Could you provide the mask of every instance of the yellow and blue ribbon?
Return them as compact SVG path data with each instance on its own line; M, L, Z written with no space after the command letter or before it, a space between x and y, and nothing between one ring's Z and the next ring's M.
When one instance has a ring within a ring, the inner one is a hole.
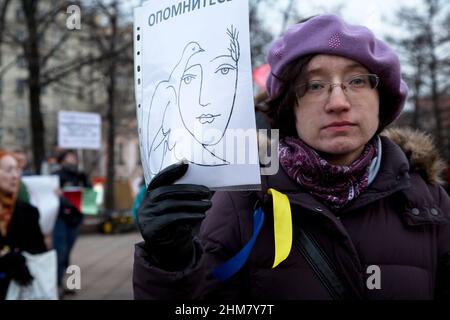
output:
M215 268L213 271L214 276L221 281L224 281L228 279L240 270L246 262L253 247L264 222L264 213L261 207L259 207L254 211L253 218L253 231L252 236L245 246L234 256L230 259L224 263Z
M268 189L268 194L272 195L273 203L274 225L275 256L272 268L277 266L288 257L292 246L292 217L290 205L288 197L284 194L272 188ZM261 207L255 209L253 216L253 229L251 238L241 250L234 256L214 269L213 272L214 276L220 281L225 281L231 277L241 269L247 261L263 225L265 218L264 212Z
M292 246L292 218L290 204L288 197L284 194L279 192L272 188L268 189L268 194L272 195L273 203L274 227L275 256L274 261L272 268L274 268L278 265L288 257Z

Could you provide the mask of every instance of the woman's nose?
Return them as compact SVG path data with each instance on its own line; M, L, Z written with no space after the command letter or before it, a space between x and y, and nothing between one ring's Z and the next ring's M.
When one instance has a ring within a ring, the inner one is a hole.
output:
M14 170L12 174L13 179L15 180L19 180L21 176L21 174L20 170Z
M349 110L351 106L350 102L342 86L332 86L330 89L329 97L327 102L325 106L325 110L328 112L340 112Z
M203 107L206 107L210 105L211 103L210 94L211 94L206 85L203 82L200 88L199 99L199 105Z
M200 98L199 104L203 107L208 107L206 106L210 105L210 102L208 102L208 98L207 100L204 95L202 95L201 93Z

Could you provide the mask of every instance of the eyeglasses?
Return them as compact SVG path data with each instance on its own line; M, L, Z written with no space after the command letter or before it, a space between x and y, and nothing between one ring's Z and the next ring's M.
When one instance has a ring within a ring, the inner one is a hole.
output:
M318 102L323 101L328 99L334 87L340 87L345 93L348 98L359 96L376 88L379 82L379 77L374 74L359 74L353 76L341 83L333 83L328 81L318 80L313 80L302 84L298 86L296 91L297 99L306 99Z

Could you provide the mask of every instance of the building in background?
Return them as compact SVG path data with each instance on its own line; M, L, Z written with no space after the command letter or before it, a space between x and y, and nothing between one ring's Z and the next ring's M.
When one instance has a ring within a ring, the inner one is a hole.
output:
M47 156L51 156L57 146L57 126L58 112L62 110L67 111L96 112L102 116L103 129L102 136L102 149L97 151L81 151L82 167L92 176L105 176L106 170L106 120L107 96L100 64L92 64L84 66L43 88L41 96L41 110L44 118L45 134L45 140ZM30 110L27 83L28 69L21 48L11 43L3 43L0 49L2 53L0 84L0 148L11 149L23 149L28 151L28 157L32 157L31 146L31 137ZM138 180L142 175L139 156L137 126L135 114L133 78L133 72L123 72L121 78L116 80L117 95L116 112L117 110L115 156L116 178L123 179ZM87 27L80 30L72 30L62 29L55 24L41 38L39 44L45 53L47 48L55 47L64 32L70 32L70 36L66 39L55 55L49 55L47 64L50 68L59 66L63 62L74 58L98 55L98 48L93 45L86 45L86 40L89 36ZM26 34L25 22L20 1L12 1L7 11L6 26L18 39L23 39ZM132 25L122 25L120 30L132 38ZM49 6L53 5L55 1L44 2L40 10L45 10ZM111 31L106 27L97 30L106 34Z

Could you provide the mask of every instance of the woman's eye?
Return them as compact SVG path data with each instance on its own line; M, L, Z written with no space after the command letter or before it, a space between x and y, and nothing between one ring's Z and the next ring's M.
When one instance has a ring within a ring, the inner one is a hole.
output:
M324 88L324 85L322 83L318 82L312 82L307 84L307 90L310 91L318 91Z
M365 82L364 78L360 77L358 77L351 79L349 82L349 83L351 86L355 86L360 87L365 85L366 84L366 80Z
M187 85L189 85L195 77L194 75L185 75L184 77L183 75L182 81Z
M237 69L233 66L229 64L221 64L223 65L219 66L215 72L216 73L220 71L220 72L222 75L226 75L230 73L230 70L234 70Z

